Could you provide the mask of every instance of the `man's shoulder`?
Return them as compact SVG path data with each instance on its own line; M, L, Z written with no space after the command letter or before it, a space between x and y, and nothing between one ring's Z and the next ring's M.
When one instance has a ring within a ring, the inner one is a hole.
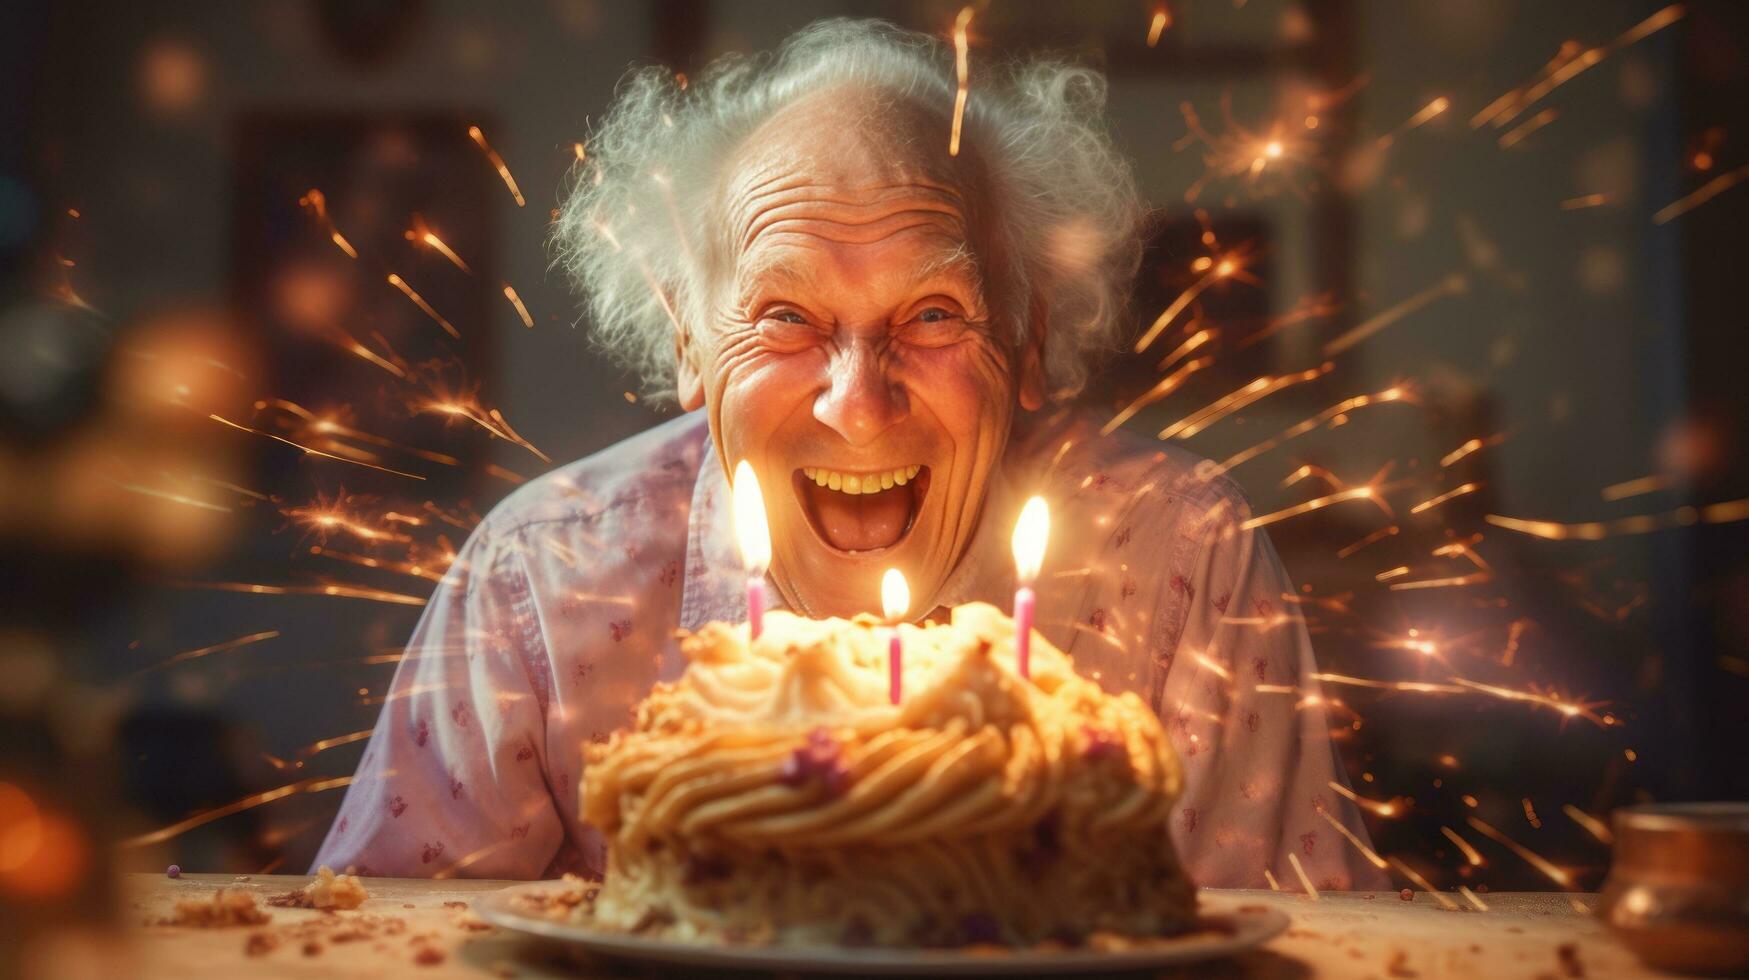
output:
M1016 448L1036 474L1034 479L1055 497L1082 501L1107 513L1166 505L1178 510L1184 518L1197 521L1222 514L1237 516L1250 513L1244 491L1212 461L1186 449L1120 428L1110 432L1102 432L1102 420L1082 407L1064 407L1032 419L1018 435Z
M544 524L582 520L593 523L616 509L677 501L688 505L705 454L710 448L708 426L702 412L677 417L528 481L498 504L485 520L494 533L505 534Z

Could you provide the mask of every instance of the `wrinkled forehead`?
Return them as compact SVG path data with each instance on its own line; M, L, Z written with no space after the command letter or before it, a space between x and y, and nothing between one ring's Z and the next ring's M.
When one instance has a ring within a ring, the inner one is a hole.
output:
M981 185L972 159L948 155L948 117L911 101L839 86L804 97L774 114L750 135L727 163L718 212L730 260L736 262L808 222L825 222L850 241L879 237L895 222L927 221L946 246L975 250Z

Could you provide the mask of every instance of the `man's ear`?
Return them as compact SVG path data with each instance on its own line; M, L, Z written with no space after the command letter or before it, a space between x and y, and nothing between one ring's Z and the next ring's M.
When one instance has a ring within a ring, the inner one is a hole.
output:
M1028 411L1036 411L1046 404L1046 382L1043 360L1046 326L1048 319L1048 302L1041 293L1035 292L1029 307L1029 320L1025 338L1018 352L1018 400L1021 407Z
M703 407L705 400L703 378L694 361L689 332L677 326L675 333L676 379L676 393L679 404L683 411L693 411Z

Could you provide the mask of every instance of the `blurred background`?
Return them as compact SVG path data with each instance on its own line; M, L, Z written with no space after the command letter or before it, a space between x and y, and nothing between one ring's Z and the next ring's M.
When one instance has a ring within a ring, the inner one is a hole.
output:
M1131 338L1173 313L1144 351L1121 350L1084 396L1095 411L1221 462L1267 514L1371 483L1386 506L1352 496L1270 525L1311 621L1346 764L1380 850L1444 888L1594 889L1607 865L1607 811L1624 802L1749 797L1749 505L1748 402L1740 306L1749 178L1749 9L1732 2L1432 0L1119 0L1063 4L1000 2L972 6L970 92L1005 54L1050 49L1108 71L1115 133L1154 208ZM652 62L693 73L721 53L765 49L820 16L878 16L948 37L960 3L531 0L493 6L449 0L168 0L7 5L0 13L0 543L0 899L39 917L102 900L111 870L304 871L330 821L423 600L476 519L522 481L663 420L589 345L545 243L552 209L627 65Z

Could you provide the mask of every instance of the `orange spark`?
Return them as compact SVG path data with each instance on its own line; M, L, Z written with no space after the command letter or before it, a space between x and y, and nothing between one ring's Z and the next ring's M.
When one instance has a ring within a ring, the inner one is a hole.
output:
M1373 532L1337 552L1337 558L1346 558L1371 544L1399 533L1399 528L1395 525L1389 525Z
M1460 884L1458 890L1478 911L1483 912L1489 911L1489 906L1472 890L1468 886Z
M215 414L209 414L208 418L235 429L266 437L300 450L305 454L345 462L375 470L419 480L426 479L421 475L393 469L312 448L277 435L259 430L233 422Z
M318 189L313 188L299 199L300 206L308 208L329 234L331 239L349 258L356 259L358 255L357 251L335 226L327 212L325 195Z
M1604 46L1581 49L1576 45L1566 47L1529 82L1500 96L1471 119L1470 124L1474 129L1491 122L1496 128L1505 126L1520 114L1580 73L1599 63L1608 54L1637 42L1680 19L1685 12L1681 4L1672 4L1653 14Z
M433 308L398 274L390 273L387 277L387 282L399 290L421 310L436 322L453 338L459 340L460 335L456 328Z
M1595 193L1564 200L1560 204L1561 210L1571 211L1601 206L1607 203L1605 194Z
M952 119L949 150L951 156L958 156L963 118L969 90L969 74L967 29L974 13L973 6L967 6L958 11L953 30L957 87Z
M1487 571L1479 571L1463 575L1410 581L1390 584L1389 588L1394 591L1398 591L1467 586L1486 582L1492 580L1492 573Z
M1690 526L1696 523L1720 524L1749 519L1749 499L1738 499L1699 507L1685 506L1667 512L1622 518L1606 522L1587 522L1566 524L1548 521L1526 520L1490 514L1484 517L1492 525L1551 540L1598 540L1612 535L1645 533L1676 527Z
M246 797L226 805L207 810L163 828L118 842L119 848L130 849L159 843L173 838L187 831L218 819L299 793L313 793L349 786L355 777L345 776L334 778L310 778Z
M1550 708L1568 718L1581 717L1600 726L1605 726L1603 719L1591 710L1604 702L1589 704L1562 700L1557 696L1540 694L1533 691L1523 691L1486 684L1454 676L1450 681L1459 686L1505 700L1516 701Z
M1101 435L1109 435L1143 408L1165 397L1181 386L1190 375L1207 367L1214 363L1214 357L1204 357L1187 362L1176 371L1164 378L1153 387L1135 399L1101 428Z
M1162 6L1152 16L1147 36L1147 47L1152 48L1156 47L1164 31L1171 23L1170 13Z
M1369 485L1353 488L1313 499L1275 512L1246 520L1241 525L1242 529L1248 530L1264 526L1340 503L1353 500L1368 499L1377 499L1379 492L1377 488Z
M430 229L419 215L415 214L413 218L413 227L403 234L407 240L426 245L439 252L461 271L472 274L472 271L468 264Z
M1411 514L1419 514L1432 509L1454 498L1472 493L1480 489L1483 484L1472 482L1463 484L1449 491L1417 504L1410 509Z
M1446 111L1450 106L1449 98L1442 96L1432 100L1394 130L1379 138L1377 145L1381 150L1389 147L1404 134L1426 123Z
M187 496L132 483L115 483L114 485L122 490L202 509L225 513L233 513L233 508L211 503Z
M325 435L365 442L381 447L408 453L423 459L451 466L460 465L460 460L455 457L403 444L323 418L311 418L309 427L310 431Z
M1468 281L1462 274L1452 273L1439 283L1398 303L1352 328L1324 345L1323 351L1326 357L1332 357L1352 347L1409 315L1444 297L1461 294L1468 289Z
M1157 365L1156 369L1164 371L1193 351L1205 345L1212 340L1219 336L1220 332L1218 328L1206 328L1198 331L1190 336L1177 348Z
M135 676L166 668L176 664L279 637L282 633L276 629L251 634L208 646L179 653L163 661L137 671Z
M299 750L296 754L301 757L309 757L332 748L354 743L367 738L373 733L374 729L365 729L345 735L319 740Z
M1215 283L1230 276L1240 268L1236 258L1227 257L1213 264L1205 274L1177 297L1157 318L1136 342L1133 349L1137 354L1146 350L1178 315L1205 290Z
M1230 457L1217 464L1199 464L1197 474L1206 479L1212 479L1291 440L1314 430L1320 426L1356 409L1373 405L1400 402L1414 402L1412 392L1402 385L1394 385L1374 394L1355 396L1341 401L1322 412L1293 426L1274 437Z
M581 163L587 161L587 156L585 146L582 142L573 142L573 149L577 163Z
M1582 827L1600 842L1607 845L1613 842L1613 835L1608 826L1597 818L1583 811L1571 804L1564 804L1562 808L1563 812Z
M1455 910L1460 907L1441 892L1434 888L1427 879L1393 855L1386 860L1390 865L1426 893L1430 895L1444 908L1448 910Z
M551 463L551 458L517 434L497 410L486 410L483 414L477 404L470 404L454 398L439 398L416 406L417 411L441 414L470 421L494 436L521 447L546 463Z
M1290 487L1305 479L1316 478L1322 481L1333 490L1339 490L1346 489L1346 483L1326 468L1306 463L1288 475L1279 485L1283 488Z
M1521 801L1527 821L1532 825L1533 829L1541 829L1541 822L1537 815L1533 804L1529 797L1525 797Z
M349 519L335 509L311 507L281 509L282 514L318 531L343 531L363 540L372 542L389 541L400 543L411 543L413 538L397 532L379 530Z
M1280 885L1270 869L1264 867L1263 872L1267 882L1272 890L1278 892L1282 890Z
M1411 570L1409 566L1398 566L1375 575L1375 581L1381 582L1404 575L1409 574Z
M468 134L485 153L489 161L499 174L519 207L525 206L525 201L511 173L498 153L489 145L478 125L469 125Z
M424 606L428 597L402 594L366 588L340 585L282 586L235 582L180 582L171 584L192 588L200 588L263 595L318 595L345 598L353 598L403 605Z
M1442 457L1440 464L1442 468L1447 468L1466 457L1482 449L1496 445L1504 441L1506 437L1506 433L1499 433L1486 438L1473 438L1465 442L1451 452Z
M436 582L443 580L443 570L427 568L423 564L411 562L402 562L380 559L372 556L358 555L338 551L320 546L313 546L308 550L311 555L344 561L364 567L395 572Z
M516 292L507 282L503 287L503 294L512 305L526 327L531 329L534 325L534 321L529 312Z
M1307 894L1315 901L1320 897L1318 892L1307 875L1300 861L1296 852L1290 850L1288 854L1289 862L1302 884Z
M1653 215L1654 224L1662 225L1709 201L1720 194L1749 178L1749 164L1720 175L1709 181L1693 192L1662 208Z
M1600 492L1603 499L1607 501L1615 501L1658 491L1669 488L1673 482L1670 477L1663 475L1652 475L1619 483L1604 487Z
M1392 817L1397 815L1398 809L1396 803L1374 800L1360 796L1347 787L1336 781L1332 780L1327 783L1330 788L1362 808L1370 811L1381 817Z
M1476 867L1482 866L1485 862L1481 854L1468 842L1455 831L1447 826L1442 826L1441 830L1444 835L1453 842L1471 866Z
M1174 438L1189 439L1223 418L1281 390L1318 379L1333 369L1333 364L1327 362L1318 367L1295 373L1277 376L1266 375L1258 378L1162 430L1157 436L1161 439Z
M1382 869L1387 868L1387 863L1375 852L1339 821L1334 818L1325 810L1319 808L1318 813L1322 817L1356 848L1365 858L1377 868Z
M1561 887L1568 888L1572 885L1571 875L1530 850L1519 844L1478 817L1470 816L1466 820L1475 829L1511 850L1523 860Z
M1498 144L1501 149L1508 149L1516 145L1533 133L1554 121L1558 116L1557 110L1547 107L1518 126L1501 135L1498 140Z

